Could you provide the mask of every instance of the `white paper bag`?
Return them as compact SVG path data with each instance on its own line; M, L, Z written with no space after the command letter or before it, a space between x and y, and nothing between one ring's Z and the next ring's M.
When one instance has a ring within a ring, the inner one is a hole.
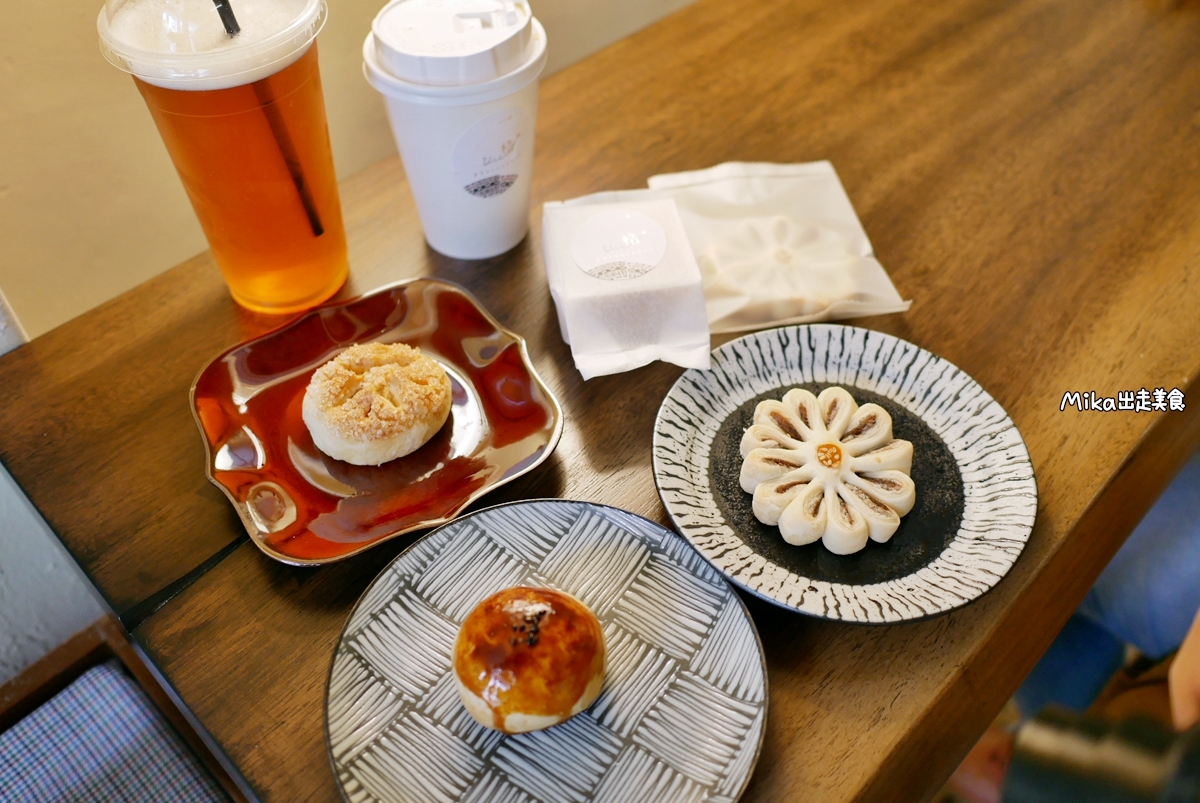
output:
M574 360L584 379L629 370L658 359L689 368L708 368L710 363L709 333L700 273L673 201L668 198L624 200L610 193L567 201L545 203L543 214L544 260L564 340L570 344Z

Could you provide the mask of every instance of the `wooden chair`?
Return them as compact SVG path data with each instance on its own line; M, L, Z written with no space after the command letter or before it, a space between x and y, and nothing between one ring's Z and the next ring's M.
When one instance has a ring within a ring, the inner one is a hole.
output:
M86 672L107 662L118 661L192 751L230 799L242 803L255 800L253 793L204 734L193 725L188 714L157 672L141 654L115 616L108 613L0 688L0 736L69 687Z

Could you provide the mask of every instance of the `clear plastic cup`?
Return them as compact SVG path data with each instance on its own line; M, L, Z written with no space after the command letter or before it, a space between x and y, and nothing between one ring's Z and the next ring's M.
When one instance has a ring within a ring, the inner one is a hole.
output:
M133 75L183 183L233 298L245 308L268 313L289 313L315 306L336 293L348 275L347 249L317 61L316 37L327 15L325 0L234 0L234 15L241 32L230 36L212 0L109 0L97 19L102 52L111 63Z
M390 121L429 246L454 258L481 259L504 253L518 244L528 232L538 81L546 62L546 36L541 24L534 18L527 3L498 0L394 0L379 12L363 45L364 72L368 80L384 97Z

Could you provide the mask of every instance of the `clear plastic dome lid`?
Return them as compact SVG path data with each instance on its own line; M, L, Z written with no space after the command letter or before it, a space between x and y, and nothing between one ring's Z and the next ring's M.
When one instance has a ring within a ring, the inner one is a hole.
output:
M192 89L213 89L242 84L264 77L281 68L281 64L300 55L317 35L326 17L326 0L226 0L240 30L231 37L213 0L107 0L97 20L102 53L112 64L153 84Z

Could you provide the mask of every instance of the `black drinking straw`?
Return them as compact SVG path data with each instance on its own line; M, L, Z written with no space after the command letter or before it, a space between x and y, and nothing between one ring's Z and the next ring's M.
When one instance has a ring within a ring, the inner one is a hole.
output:
M285 122L276 105L274 97L268 83L268 77L252 83L253 88L296 189L315 237L319 237L325 232L304 176L300 162ZM228 0L213 0L228 36L235 36L241 31Z
M290 174L307 216L314 236L319 237L325 232L304 176L300 162L283 118L277 106L267 78L251 84L254 90Z
M235 17L231 7L226 0L214 0L214 4L217 9L227 33L231 37L236 36L240 31L240 26Z

